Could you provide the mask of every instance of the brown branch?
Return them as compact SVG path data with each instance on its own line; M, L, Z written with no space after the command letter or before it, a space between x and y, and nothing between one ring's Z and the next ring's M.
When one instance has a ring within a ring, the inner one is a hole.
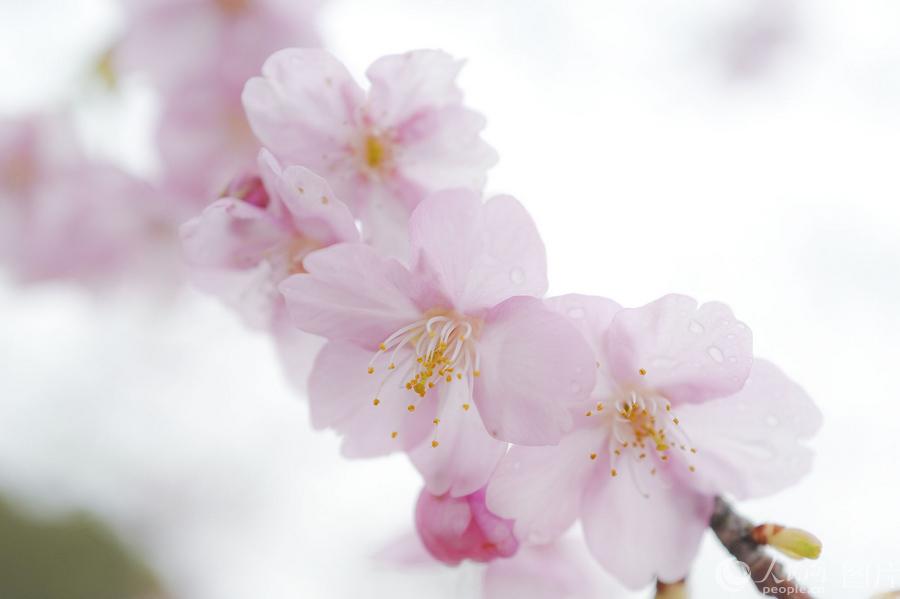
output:
M710 526L724 547L742 564L760 593L780 599L814 599L804 587L786 574L782 565L763 550L761 545L753 540L752 535L755 525L745 518L735 512L727 502L717 496L713 514L710 520Z

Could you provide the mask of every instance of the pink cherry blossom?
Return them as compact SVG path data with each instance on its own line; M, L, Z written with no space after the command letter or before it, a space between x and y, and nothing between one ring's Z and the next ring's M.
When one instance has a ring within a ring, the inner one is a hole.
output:
M368 94L355 82L345 67L327 52L320 50L286 49L272 55L263 66L263 76L251 79L244 89L243 100L252 128L262 143L284 162L304 165L323 175L362 221L366 240L402 256L402 235L409 212L430 192L458 187L480 190L485 182L486 170L496 162L496 153L479 137L485 119L464 106L456 78L462 64L441 51L421 50L380 58L366 72L371 85Z
M314 26L319 4L318 0L131 0L126 3L128 26L112 53L115 72L128 74L136 71L148 76L161 95L161 113L156 139L163 170L162 184L169 195L177 194L181 204L191 210L207 204L220 193L234 173L252 169L260 146L249 128L241 101L241 93L246 80L258 73L265 59L273 52L284 47L321 45Z
M221 194L234 174L254 170L260 147L247 122L240 101L240 90L222 83L199 77L181 84L163 101L161 115L156 134L156 142L162 169L160 184L168 194L175 198L183 214L188 218Z
M116 70L123 72L137 71L148 74L155 85L165 91L176 90L193 78L203 77L239 90L249 77L257 73L265 60L272 52L287 47L317 47L321 42L315 27L315 19L321 2L317 0L125 0L127 28L112 53Z
M513 447L498 467L488 487L487 502L493 513L515 520L515 535L522 540L545 541L559 535L580 517L589 548L601 565L631 588L639 588L657 578L670 582L686 576L710 517L714 495L726 493L742 498L773 493L798 480L810 468L811 454L801 441L812 436L820 424L820 414L804 392L767 361L751 359L751 332L722 304L710 303L700 306L689 297L670 295L638 309L624 309L604 298L571 295L547 302L579 327L596 352L598 382L588 403L582 406L575 429L555 447Z
M278 291L278 284L292 274L303 271L303 260L309 252L335 243L357 241L358 233L353 218L322 178L302 167L283 168L267 150L259 153L258 175L244 175L231 183L222 198L208 206L201 215L183 225L181 233L187 259L193 269L193 278L201 288L221 297L228 303L236 307L251 324L266 328L278 327L284 312L283 298Z
M485 507L485 493L484 488L463 497L452 497L448 494L436 496L423 489L417 503L415 517L416 529L423 544L434 558L451 565L455 565L466 559L479 562L488 562L500 557L509 557L515 554L519 545L512 533L512 522L495 516Z
M332 427L344 436L344 453L353 457L373 456L406 449L434 495L463 496L482 488L510 441L531 445L556 443L573 422L569 407L584 401L594 384L593 356L576 328L538 299L547 290L545 248L529 215L515 199L502 195L482 204L478 195L465 189L437 193L417 206L409 222L412 262L409 268L363 244L340 244L309 254L303 263L307 273L290 276L281 286L297 327L330 339L315 362L309 388L313 426Z
M28 117L0 124L0 240L3 259L19 278L26 281L53 279L75 279L85 282L105 281L128 270L146 272L139 264L161 270L156 261L164 255L157 251L168 245L165 232L165 211L156 194L149 186L115 167L89 158L83 152L74 133L62 115L47 114Z

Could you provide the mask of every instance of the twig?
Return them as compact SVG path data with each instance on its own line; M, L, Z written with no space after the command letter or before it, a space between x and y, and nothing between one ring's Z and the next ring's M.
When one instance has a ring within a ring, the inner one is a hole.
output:
M761 545L753 540L752 533L755 527L753 523L735 512L727 502L717 497L713 514L710 521L710 526L724 547L740 562L744 564L752 581L762 594L782 599L814 599L804 587L786 574L782 565L771 556L761 549Z

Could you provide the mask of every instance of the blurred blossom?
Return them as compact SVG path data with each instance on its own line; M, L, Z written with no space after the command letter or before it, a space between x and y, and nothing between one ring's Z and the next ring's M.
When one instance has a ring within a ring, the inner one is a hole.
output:
M167 212L152 188L114 166L93 160L83 153L69 124L61 114L39 114L0 124L0 206L3 260L21 280L65 279L94 282L112 279L140 264L157 272L164 279L172 276L172 263L162 260L164 247L172 244Z
M158 148L163 168L163 184L168 193L177 194L187 206L203 206L216 197L234 174L252 167L259 147L247 124L240 98L245 81L258 72L267 56L284 47L314 47L321 43L314 23L320 2L312 0L125 0L128 26L113 50L113 68L120 73L138 72L147 75L160 92L162 108L157 138Z
M411 211L430 192L459 187L480 191L485 182L487 170L498 160L495 151L479 137L485 124L484 117L465 107L456 79L462 64L441 51L421 50L383 57L372 64L366 73L371 85L367 93L353 79L347 69L328 52L317 50L287 49L270 56L263 68L263 76L249 80L242 96L252 128L263 144L285 163L304 165L323 175L361 221L364 238L378 248L398 256L406 256L405 224Z
M796 15L797 8L794 3L777 0L756 0L749 4L744 13L719 31L721 50L720 54L726 75L738 79L750 79L765 75L770 70L777 65L782 55L795 40L798 35L798 26Z
M121 72L144 71L165 94L174 93L191 79L202 78L223 88L240 91L246 80L258 72L266 58L275 51L287 47L315 47L321 44L314 22L321 0L122 0L126 10L127 25L121 40L114 48L114 67ZM238 102L238 96L229 99Z
M478 595L482 599L617 599L629 596L624 588L600 569L592 559L583 544L566 538L542 545L521 544L512 556L495 556L486 563L476 565L478 576ZM410 535L397 539L379 551L376 557L379 561L396 569L401 576L418 571L444 567L424 547L420 538ZM450 501L458 505L466 499L459 498Z

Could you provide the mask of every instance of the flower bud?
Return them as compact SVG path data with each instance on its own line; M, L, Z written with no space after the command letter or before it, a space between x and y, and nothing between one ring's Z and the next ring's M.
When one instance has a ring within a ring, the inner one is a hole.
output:
M260 208L265 208L269 202L269 196L260 177L253 175L242 175L232 180L223 192L221 197L235 198Z
M659 580L657 583L655 599L688 599L688 595L686 582L682 580L674 583L664 583Z
M423 489L416 506L415 520L417 531L425 547L434 558L454 566L465 559L481 562L487 562L500 557L511 557L518 549L518 542L512 534L513 522L499 517L490 512L485 505L485 492L484 488L464 497L452 497L448 494L435 496Z
M817 559L820 555L822 546L821 541L809 532L795 528L789 528L773 524L764 524L754 528L751 532L751 539L760 545L768 545L788 556L795 559Z

